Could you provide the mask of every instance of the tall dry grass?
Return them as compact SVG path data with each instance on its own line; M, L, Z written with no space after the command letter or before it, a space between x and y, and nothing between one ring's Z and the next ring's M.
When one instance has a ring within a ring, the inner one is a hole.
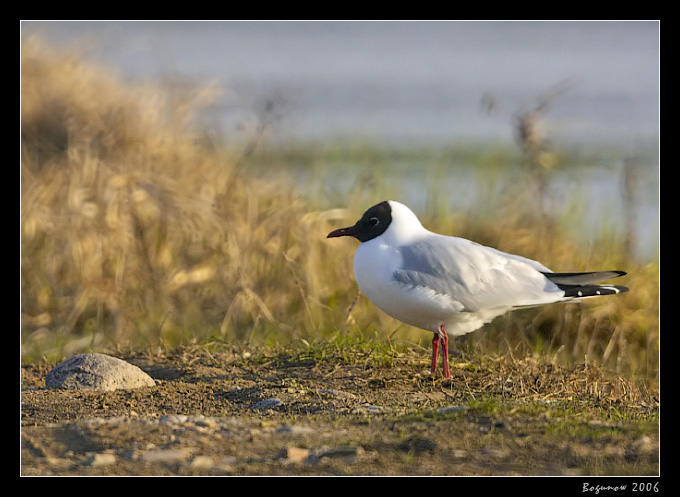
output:
M368 204L384 199L380 190L358 185L347 204L358 208L320 211L283 183L247 174L248 160L203 139L198 115L220 95L213 86L169 90L156 85L128 86L107 70L89 63L76 53L52 50L34 38L22 42L21 95L21 268L22 358L31 361L44 356L54 361L81 351L141 347L173 347L182 343L214 340L272 342L311 341L349 332L376 333L383 339L430 340L430 335L401 325L376 310L357 290L352 273L353 240L325 240L330 228L353 221ZM432 211L422 221L433 230L455 234L543 261L556 270L627 269L631 293L581 306L551 306L541 310L516 313L459 344L474 350L507 354L538 353L554 361L595 360L619 370L654 378L658 369L658 264L640 265L614 250L593 252L566 241L556 222L537 216L517 194L494 222Z
M333 313L322 313L301 296L303 291L318 296L322 291L311 267L322 259L327 247L319 244L326 228L312 221L293 192L278 185L250 179L233 168L234 157L201 144L191 119L216 96L211 89L191 91L181 95L154 87L126 87L110 72L84 62L77 54L53 52L33 38L22 44L21 276L23 353L27 357L68 355L88 348L172 343L215 336L240 338L281 333L292 336L311 332L299 325L322 327Z

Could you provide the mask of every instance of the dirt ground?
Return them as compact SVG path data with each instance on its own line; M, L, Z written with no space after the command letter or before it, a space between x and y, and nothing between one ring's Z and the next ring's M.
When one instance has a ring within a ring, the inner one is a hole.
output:
M22 366L21 417L21 475L598 475L658 475L659 469L658 394L652 390L590 366L562 368L528 359L471 361L459 356L452 361L452 381L433 380L427 369L428 353L418 349L398 354L386 365L360 351L323 354L247 352L232 350L210 351L202 347L189 347L169 353L144 353L120 357L143 369L156 380L156 387L110 392L47 390L43 379L54 364L27 364Z

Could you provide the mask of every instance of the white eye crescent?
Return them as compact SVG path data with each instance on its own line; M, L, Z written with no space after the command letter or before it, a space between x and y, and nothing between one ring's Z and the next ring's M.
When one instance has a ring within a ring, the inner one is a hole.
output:
M369 224L372 226L377 226L380 222L380 220L376 217L371 217L369 220Z

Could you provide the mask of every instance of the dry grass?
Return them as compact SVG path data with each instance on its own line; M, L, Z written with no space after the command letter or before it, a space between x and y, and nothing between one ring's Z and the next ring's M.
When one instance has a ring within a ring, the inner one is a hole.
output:
M154 86L130 87L122 84L113 73L87 63L77 54L52 51L34 39L22 43L21 278L22 356L27 362L44 356L52 360L83 351L152 346L167 348L186 343L208 341L294 342L327 340L352 331L416 341L429 340L428 334L406 328L380 313L358 294L351 267L352 240L327 242L324 235L338 225L355 219L360 213L341 208L323 212L303 201L291 187L250 176L240 156L204 140L195 117L219 95L213 87L167 90ZM601 302L516 313L458 344L480 352L515 355L536 354L558 362L598 361L615 370L656 380L658 369L658 263L641 265L615 250L594 253L565 241L557 224L531 212L517 195L492 226L484 220L432 214L423 222L433 230L452 233L541 260L557 270L626 269L629 273L624 283L634 291ZM356 188L356 205L367 206L365 199L382 200L383 191Z
M211 95L198 90L179 97L154 88L123 88L112 75L86 64L73 55L51 53L33 41L24 44L22 52L22 304L25 353L68 354L90 347L147 343L168 343L217 334L236 337L276 329L291 334L301 332L283 321L298 323L304 307L298 284L291 274L306 272L324 251L320 247L312 251L306 241L320 239L325 228L311 222L292 191L281 191L277 185L249 180L234 170L231 157L202 146L192 133L191 119ZM318 284L308 277L307 289L318 293Z

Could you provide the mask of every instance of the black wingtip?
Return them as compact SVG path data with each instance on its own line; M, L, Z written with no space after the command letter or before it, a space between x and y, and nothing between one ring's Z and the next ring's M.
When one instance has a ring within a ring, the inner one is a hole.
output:
M587 286L573 285L559 285L560 289L564 290L565 294L564 297L569 298L583 298L618 294L629 291L629 287L614 285L591 285Z
M551 281L559 286L566 285L572 285L576 286L583 285L591 285L603 281L623 276L627 274L626 272L618 270L611 270L607 271L582 272L562 273L557 273L543 272L544 276Z

